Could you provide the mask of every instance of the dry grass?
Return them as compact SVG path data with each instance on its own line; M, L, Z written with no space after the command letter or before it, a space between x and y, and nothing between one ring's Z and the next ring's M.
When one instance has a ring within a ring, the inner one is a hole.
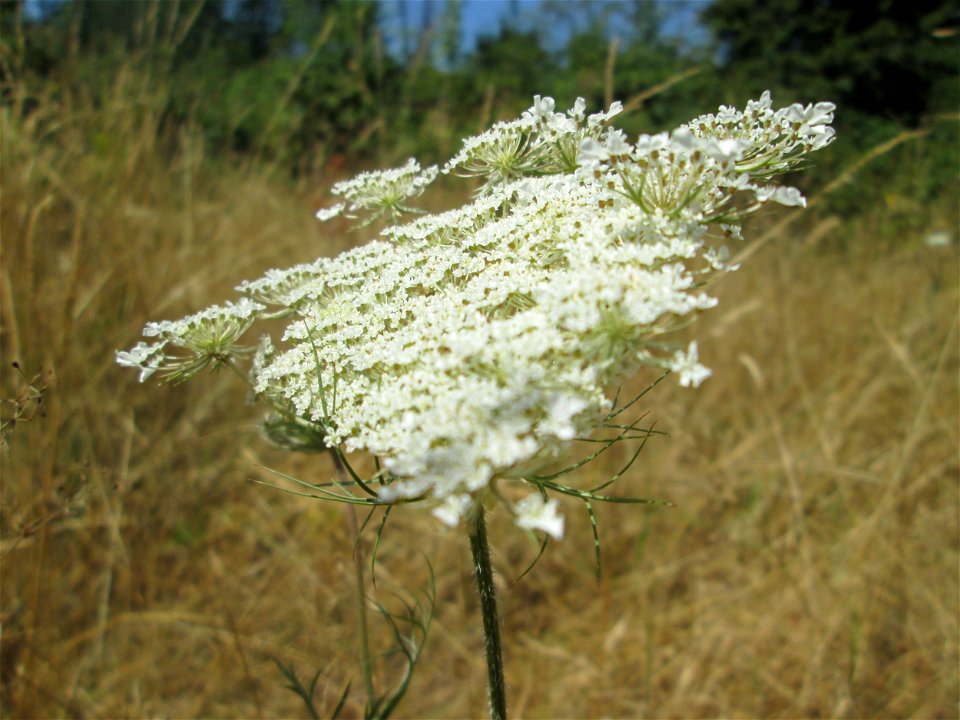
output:
M235 379L216 374L175 389L137 386L135 374L115 367L112 351L132 344L146 319L173 317L219 300L242 278L341 249L351 237L324 238L312 217L317 190L292 188L260 168L237 170L205 157L196 136L158 133L161 97L121 74L112 94L95 99L54 94L35 96L27 119L3 109L2 286L3 397L24 399L2 455L2 714L7 717L305 717L270 659L276 656L308 675L320 668L320 709L329 715L348 678L355 680L347 713L362 712L348 517L341 508L290 497L245 482L267 464L309 479L331 473L323 458L285 455L266 446ZM674 502L670 509L598 508L605 560L603 581L594 582L590 527L580 505L568 505L569 533L520 584L511 584L535 553L505 517L494 516L491 530L501 591L510 705L517 717L956 717L958 712L958 248L928 248L915 236L894 247L874 247L867 229L857 232L835 218L767 245L718 288L722 304L694 328L715 377L694 393L663 383L645 400L659 427L673 436L652 441L621 489ZM425 586L429 557L437 575L438 615L401 716L468 717L484 714L485 673L465 539L439 529L427 514L414 511L392 516L381 547L378 593ZM950 199L930 217L930 229L956 226L955 200ZM30 379L43 398L39 406L25 392Z

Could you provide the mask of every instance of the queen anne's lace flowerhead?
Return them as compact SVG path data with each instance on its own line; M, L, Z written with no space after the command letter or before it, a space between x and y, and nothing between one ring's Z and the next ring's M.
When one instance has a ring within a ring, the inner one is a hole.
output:
M118 363L140 369L142 381L158 370L179 380L210 364L234 363L240 336L256 318L288 317L283 337L261 343L249 375L256 392L270 404L269 434L287 447L303 449L313 443L377 455L383 471L371 483L379 502L430 501L438 518L453 526L484 497L500 496L521 527L561 538L564 522L539 472L570 440L588 435L610 413L609 389L644 366L677 372L681 386L697 386L711 374L699 361L696 341L684 351L665 345L665 335L717 301L702 289L706 274L732 268L720 240L739 236L741 219L768 202L801 207L805 200L795 188L774 185L771 178L793 167L802 155L830 143L833 106L827 103L773 110L767 93L742 112L727 107L667 133L641 136L632 141L609 123L621 106L588 117L582 99L565 113L556 113L554 100L538 96L523 115L467 140L443 172L482 177L483 190L463 207L387 228L380 239L334 257L268 274L238 288L247 297L236 305L216 307L180 321L148 324L145 334L160 340L117 355ZM412 160L400 169L364 174L333 189L345 202L321 214L396 214L435 177L436 168L422 169ZM497 489L503 483L521 483L528 492L515 504Z

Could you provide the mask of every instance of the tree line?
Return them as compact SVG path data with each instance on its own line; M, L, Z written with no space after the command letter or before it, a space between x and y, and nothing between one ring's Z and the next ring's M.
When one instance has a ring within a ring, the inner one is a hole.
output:
M162 122L169 129L188 125L199 130L209 152L268 158L295 173L309 173L345 159L385 163L413 153L425 161L450 154L460 137L528 106L533 93L553 95L561 105L582 95L594 109L615 97L633 105L626 127L636 132L664 130L703 107L741 103L769 88L778 103L830 99L838 105L838 131L856 127L861 144L958 107L958 13L950 0L781 0L764 4L749 0L715 0L702 6L698 39L692 43L664 30L677 6L670 3L544 0L536 5L513 5L497 33L479 38L474 47L465 48L461 0L426 3L386 3L375 0L205 0L102 2L98 0L4 0L0 5L0 54L6 101L11 83L23 79L46 80L94 94L107 93L118 73L135 72L147 82L164 83Z

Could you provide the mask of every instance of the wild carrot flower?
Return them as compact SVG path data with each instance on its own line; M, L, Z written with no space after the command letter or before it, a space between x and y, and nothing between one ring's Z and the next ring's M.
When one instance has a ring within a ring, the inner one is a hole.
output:
M521 527L562 538L564 520L539 471L572 439L588 435L612 411L609 389L645 366L676 371L681 385L696 387L711 374L699 361L696 341L684 351L669 346L668 333L717 303L702 283L710 273L730 269L722 239L739 236L742 219L767 203L804 205L800 191L772 183L774 177L794 167L803 154L823 147L833 139L831 103L773 109L767 92L742 112L724 107L667 133L629 138L610 124L620 106L587 117L582 99L565 113L556 113L554 100L537 96L523 116L468 139L442 172L481 177L483 190L463 207L385 228L379 239L334 257L264 275L237 288L246 297L234 306L215 307L180 321L148 324L145 334L160 341L117 354L118 363L141 370L141 382L159 370L175 381L237 357L239 338L257 318L287 317L283 335L260 346L251 369L251 387L270 404L269 433L294 448L315 444L370 453L381 459L381 474L365 482L368 503L428 502L439 520L454 526L482 499L500 498ZM323 219L339 214L397 217L438 173L411 160L401 168L358 176L332 188L345 202L317 214ZM510 483L528 490L519 500L502 489Z
M467 526L476 572L484 629L492 718L506 718L506 701L495 594L484 520L485 505L499 499L520 528L560 540L565 526L554 492L590 501L645 502L562 485L559 478L569 470L543 474L564 446L600 427L622 429L605 447L628 436L636 427L614 423L623 410L607 392L644 366L674 371L682 386L697 386L710 376L693 341L683 350L671 346L668 333L717 303L703 283L713 273L734 270L722 241L741 236L741 221L767 203L801 207L806 202L798 190L771 181L833 140L831 102L773 110L768 92L741 112L727 107L668 132L631 139L610 123L622 106L589 116L581 98L565 113L556 112L554 99L538 96L523 115L467 140L442 171L482 179L480 190L465 206L385 228L380 238L335 257L268 273L238 286L243 299L180 319L147 324L143 335L156 340L117 354L117 363L140 370L141 383L157 373L171 383L187 379L207 367L231 366L252 353L248 384L269 409L263 430L272 441L295 451L330 449L351 478L316 486L284 475L315 497L368 505L426 502L442 523ZM410 160L402 168L363 174L332 187L345 201L317 213L321 221L342 214L369 222L385 215L395 222L439 172ZM258 319L287 319L280 337L264 336L254 352L239 341ZM364 480L343 459L351 451L366 451L378 458L378 474ZM411 667L417 658L404 646Z

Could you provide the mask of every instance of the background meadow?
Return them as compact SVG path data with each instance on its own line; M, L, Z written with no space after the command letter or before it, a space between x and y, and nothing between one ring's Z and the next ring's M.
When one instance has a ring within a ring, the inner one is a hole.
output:
M350 248L368 236L313 218L331 183L368 168L441 161L456 151L461 137L522 111L535 93L555 96L561 108L583 95L591 109L620 98L629 111L619 124L632 133L661 131L725 103L741 105L769 87L776 103L836 101L838 140L796 179L811 199L807 211L775 211L747 227L743 268L718 284L719 305L687 330L715 375L696 391L662 381L636 406L659 431L615 490L672 502L670 508L596 507L604 564L597 582L590 523L578 504L565 505L569 532L517 583L537 551L501 512L489 519L503 622L510 712L519 717L958 717L960 546L958 479L959 18L947 2L881 2L853 11L841 2L509 3L497 32L473 38L463 2L0 2L0 196L3 446L0 452L0 714L6 717L307 717L273 661L293 665L305 680L318 671L316 708L328 717L351 680L344 716L362 715L351 514L345 508L286 495L249 481L270 479L266 466L319 483L334 473L325 456L283 453L269 445L237 379L224 372L162 390L115 366L114 349L132 346L146 320L178 317L228 297L241 279ZM376 600L396 607L395 593L423 592L435 573L437 613L399 717L473 717L485 714L485 668L467 542L420 510L392 513L378 548ZM437 185L423 200L433 210L460 204L471 190L464 182ZM581 476L584 483L613 474L632 450L622 446ZM383 690L398 678L396 658L384 657L375 677ZM388 650L388 628L371 612L373 643ZM657 379L651 372L623 390L639 391ZM360 543L369 555L375 534L369 526Z

